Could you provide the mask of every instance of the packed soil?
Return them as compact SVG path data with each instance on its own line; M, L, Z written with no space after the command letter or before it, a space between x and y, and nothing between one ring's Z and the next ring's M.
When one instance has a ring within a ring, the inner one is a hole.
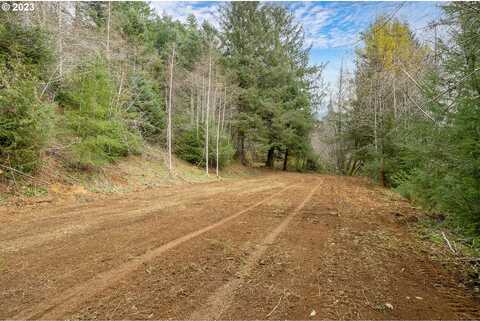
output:
M421 215L405 201L361 179L307 174L271 173L250 178L149 189L86 202L71 202L34 207L0 209L0 319L441 319L480 319L479 302L460 282L457 275L429 256L429 245L418 238L411 226Z

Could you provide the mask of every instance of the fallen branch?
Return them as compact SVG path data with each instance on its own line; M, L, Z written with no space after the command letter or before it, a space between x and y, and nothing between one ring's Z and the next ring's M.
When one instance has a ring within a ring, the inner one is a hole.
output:
M452 252L452 253L456 254L456 253L455 249L454 249L449 241L446 236L444 232L442 232L442 235L445 241L449 248Z
M478 257L454 257L456 258L445 259L441 258L437 258L434 260L442 262L461 261L479 262L480 262L480 258Z
M57 65L57 67L48 80L43 89L40 95L40 98L42 98L42 97L45 93L49 85L53 79L53 78L57 72L59 68L60 65Z
M265 318L267 318L271 316L279 306L282 300L285 295L285 290L282 295L280 297L278 302L275 306L270 312L270 313L267 314Z
M15 168L0 164L0 167L6 169L6 170L14 172L20 175L28 178L34 180L38 180L38 181L48 185L49 183L40 179L27 174L20 171L16 169Z
M435 119L430 116L427 112L423 110L421 106L414 100L409 96L407 94L407 97L421 112L427 117L435 123L436 123Z

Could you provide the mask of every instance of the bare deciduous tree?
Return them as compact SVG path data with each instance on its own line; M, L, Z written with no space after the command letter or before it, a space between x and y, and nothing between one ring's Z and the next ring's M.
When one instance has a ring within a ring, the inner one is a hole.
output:
M209 64L208 79L207 100L206 104L205 125L205 163L206 174L209 175L209 113L210 101L211 83L212 61L212 56L210 52L209 57Z
M167 135L168 161L168 165L169 173L172 174L172 132L172 102L173 80L174 61L175 55L175 45L174 43L172 50L170 66L170 71L169 90L168 101L167 124Z

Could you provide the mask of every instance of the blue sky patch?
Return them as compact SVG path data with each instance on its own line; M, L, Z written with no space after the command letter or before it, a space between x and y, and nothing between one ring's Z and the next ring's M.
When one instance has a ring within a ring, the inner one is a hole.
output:
M331 2L327 1L311 2L299 2L275 2L279 5L288 7L293 13L298 21L304 27L307 43L312 45L311 58L311 63L328 63L325 72L325 80L334 88L338 76L338 72L343 61L344 67L352 72L354 66L355 48L361 46L360 34L380 15L397 18L408 23L418 39L423 42L433 42L433 32L429 26L431 22L438 19L442 15L441 2L415 1L375 1ZM218 28L218 9L222 2L204 2L151 2L151 6L161 15L168 15L177 20L185 21L189 14L194 14L200 22L207 20Z

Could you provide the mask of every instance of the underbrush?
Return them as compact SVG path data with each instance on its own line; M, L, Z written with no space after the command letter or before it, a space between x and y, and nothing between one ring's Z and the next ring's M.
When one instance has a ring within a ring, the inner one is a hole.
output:
M59 124L58 139L66 148L64 155L66 161L71 167L85 169L94 168L108 164L120 158L133 154L140 154L142 147L142 138L137 129L129 127L125 120L129 118L128 112L119 105L118 97L114 89L114 85L105 62L100 57L92 62L87 62L79 67L71 76L59 93L56 100L63 109L63 113L60 117Z
M456 271L460 272L461 282L470 288L476 293L480 294L480 246L478 238L466 237L464 233L452 229L450 224L446 221L444 216L439 214L431 214L419 221L417 225L417 229L421 239L430 242L436 245L430 247L432 252L429 253L433 260L439 261L446 267L453 267Z
M27 173L34 172L39 166L42 152L47 143L52 125L53 110L51 105L42 98L41 85L45 79L41 77L47 74L53 57L49 44L49 37L38 28L29 27L17 20L9 20L8 14L2 14L0 18L0 165L5 172L5 176L12 178L12 171L16 170Z
M198 131L194 128L193 128L180 131L176 139L176 145L175 152L178 157L196 166L201 167L205 167L205 132L203 128L199 128ZM232 160L234 153L234 147L228 140L225 135L220 135L219 142L219 151L218 164L220 169L228 165ZM216 133L211 133L209 136L209 165L215 167L216 165Z
M20 85L17 89L11 88L2 89L0 95L0 164L26 173L30 173L37 169L40 164L40 157L49 137L50 130L52 123L52 109L51 105L41 102L38 96L35 82L27 80L19 80Z
M178 158L173 157L174 171L171 176L165 164L166 157L165 151L157 146L145 144L141 155L130 155L114 162L91 170L78 170L65 163L62 156L56 155L45 156L42 160L42 166L35 176L25 176L15 175L15 180L0 177L0 205L17 205L30 204L77 199L83 201L107 194L137 191L156 187L190 183L214 182L218 180L214 172L207 176L204 168L195 166ZM232 162L221 170L220 179L233 179L259 175L263 172L258 169L246 167L236 162Z

